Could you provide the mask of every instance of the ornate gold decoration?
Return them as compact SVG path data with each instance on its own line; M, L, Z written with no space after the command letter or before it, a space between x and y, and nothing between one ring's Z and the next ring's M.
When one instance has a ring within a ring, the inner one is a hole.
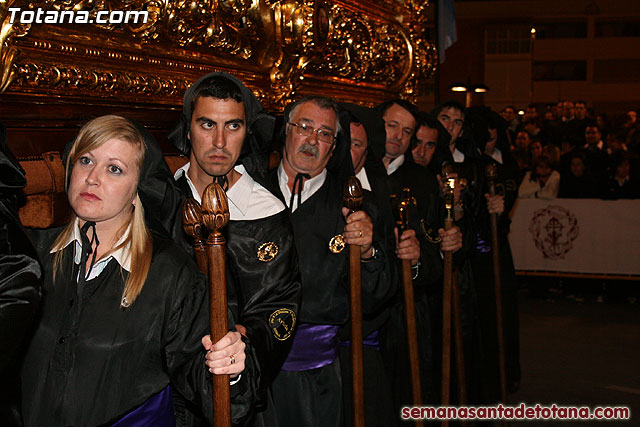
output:
M329 248L331 252L336 254L342 252L346 246L346 243L342 234L339 234L333 237L332 237L329 243Z
M169 77L145 74L138 74L91 69L85 67L79 68L73 68L61 65L28 63L15 65L16 84L25 87L38 87L47 86L49 90L60 89L72 89L79 92L92 93L96 92L125 93L130 95L139 94L158 96L170 96L176 98L181 97L191 83L185 79L174 79Z
M402 3L403 7L403 22L407 22L406 28L408 29L410 44L413 49L413 61L410 72L404 82L401 93L403 98L415 103L420 91L420 84L425 82L427 78L431 76L437 66L437 51L435 45L427 41L425 31L427 23L426 9L429 5L430 1L411 0L407 0Z
M326 0L176 0L48 0L33 3L10 0L0 4L0 67L0 91L27 96L49 95L62 96L68 95L128 103L134 95L138 103L179 105L185 88L201 75L214 69L229 71L245 80L269 109L280 109L301 93L321 93L342 99L371 104L399 94L413 100L436 65L434 46L424 38L427 2L416 0L370 0L330 2ZM147 23L69 25L47 24L22 25L8 22L8 8L87 11L93 19L99 11L125 10L147 12Z
M278 253L279 247L273 242L264 242L259 248L257 252L257 256L260 261L264 262L268 262L274 259Z
M275 338L281 341L287 340L292 334L294 330L296 322L296 316L293 310L283 308L275 311L270 315L269 320L270 327L272 328L272 332Z
M30 25L25 25L17 23L11 23L11 14L8 9L16 6L16 1L9 0L0 3L0 87L0 93L4 92L7 88L15 79L16 75L13 66L14 61L18 55L18 50L13 44L14 40L19 37L23 37L29 31Z

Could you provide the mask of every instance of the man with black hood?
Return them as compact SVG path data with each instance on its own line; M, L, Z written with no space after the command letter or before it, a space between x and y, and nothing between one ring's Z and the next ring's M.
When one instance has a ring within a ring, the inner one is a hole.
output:
M291 351L280 373L273 383L273 393L279 423L283 426L343 426L343 418L352 414L343 414L342 383L352 379L342 378L338 350L340 329L346 325L349 318L349 289L347 244L359 245L361 249L363 317L376 313L388 302L393 290L387 253L382 236L377 235L379 214L366 198L362 209L351 214L343 205L344 186L348 178L354 174L348 147L340 129L338 105L329 98L315 96L301 99L286 108L284 120L282 162L270 175L273 191L288 205L299 255L303 290L303 299L299 315L300 321Z
M419 113L414 105L405 100L394 99L383 103L377 107L383 118L385 124L383 165L391 183L392 193L401 196L403 189L408 188L417 204L410 214L410 229L401 234L398 249L409 241L415 249L410 258L412 265L418 335L423 403L436 403L438 394L437 369L440 357L437 337L439 320L440 293L443 269L441 251L452 251L457 253L463 246L465 220L463 211L455 212L456 225L446 232L443 227L444 204L435 175L414 162L411 151L416 144L415 134L419 121ZM395 409L412 404L410 387L411 381L408 363L408 353L405 334L397 332L405 330L403 297L399 294L391 314L390 320L382 332L383 342L383 351L393 384ZM400 259L406 257L398 254Z
M475 120L466 120L467 110L458 102L451 100L436 107L432 113L448 132L451 137L447 146L438 146L436 155L438 164L447 162L455 166L456 174L467 182L460 196L461 203L468 212L473 225L473 244L466 260L459 270L459 279L461 294L462 325L464 342L466 377L469 403L479 404L487 402L489 394L485 380L484 358L485 346L482 326L479 318L480 313L477 286L471 262L476 253L490 252L490 242L485 228L489 223L489 214L494 213L501 214L505 208L503 195L489 196L485 174L485 164L477 147L472 128L475 124Z
M261 382L258 399L258 411L270 408L268 386L278 372L290 349L297 316L301 286L291 225L284 205L266 189L265 178L267 158L265 153L272 136L275 119L265 112L254 94L238 79L226 73L216 72L203 76L185 92L182 117L168 138L183 153L189 156L190 162L176 172L175 179L185 195L199 201L206 186L216 179L226 191L229 202L230 220L225 230L227 238L227 276L230 308L237 314L238 329L255 347L259 364ZM181 226L181 216L177 214L172 233L188 251L192 251ZM255 421L255 425L272 425L272 408L260 413Z
M507 131L507 123L499 114L485 107L474 107L467 112L470 124L470 129L479 148L483 152L482 161L484 165L493 164L497 168L496 190L504 201L504 211L498 213L498 228L500 263L502 310L506 364L507 385L510 392L515 392L519 385L521 375L519 356L519 326L517 292L518 286L508 237L511 222L509 216L517 198L519 169L508 148ZM476 229L484 245L478 245L478 249L471 260L478 295L479 317L484 344L484 382L489 402L499 402L500 396L498 344L496 322L496 303L492 262L492 248L490 222L477 222Z
M420 112L418 119L418 127L415 136L415 145L411 151L412 157L415 163L421 166L425 167L429 167L436 151L438 140L444 137L448 138L448 134L435 118L428 114Z
M390 189L388 179L381 161L382 154L379 139L384 138L384 123L379 113L374 109L341 102L340 123L346 141L350 143L350 152L355 174L363 188L365 198L370 198L380 213L381 221L376 222L380 229L373 232L380 236L384 236L384 243L388 253L394 253L395 247L394 227L395 223L389 200ZM382 356L379 336L382 329L389 318L391 304L386 304L379 310L363 318L364 345L363 350L365 419L367 426L391 426L398 418L398 411L394 410L391 383ZM341 335L340 360L343 378L348 379L343 382L345 413L345 425L351 425L350 421L352 412L352 381L347 380L353 376L351 359L350 328L344 328ZM391 268L393 287L397 292L398 280L398 268Z

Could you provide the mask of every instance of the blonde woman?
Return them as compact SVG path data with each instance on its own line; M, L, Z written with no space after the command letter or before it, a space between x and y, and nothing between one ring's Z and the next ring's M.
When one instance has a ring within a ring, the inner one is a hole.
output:
M159 152L132 122L119 116L103 116L86 123L73 143L67 158L67 194L73 213L70 223L65 227L36 232L33 237L44 267L44 294L40 319L23 365L23 412L26 425L139 425L176 426L170 387L211 417L211 374L231 374L233 395L241 404L231 406L236 420L246 414L251 401L251 373L245 370L245 345L238 332L230 332L213 346L208 336L208 299L206 281L191 259L170 241L150 231L145 222L142 192L146 180L155 179L154 166L163 162Z

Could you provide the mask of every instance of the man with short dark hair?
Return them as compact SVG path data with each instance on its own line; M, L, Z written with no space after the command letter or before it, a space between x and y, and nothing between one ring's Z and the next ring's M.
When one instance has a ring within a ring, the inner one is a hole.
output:
M263 155L272 135L275 119L264 111L256 97L241 81L226 73L216 72L204 76L191 86L185 94L181 119L169 138L180 151L189 156L190 161L176 172L174 179L186 197L193 197L199 202L206 187L215 180L226 190L230 215L230 220L225 230L227 237L227 281L229 296L229 306L238 321L237 330L254 345L259 365L260 387L258 393L258 411L268 411L259 413L254 421L255 425L271 425L275 422L269 402L268 387L283 363L291 346L300 299L300 281L291 226L285 207L266 187L266 160ZM193 251L181 226L181 214L177 214L173 235L189 251Z
M415 146L411 152L413 159L416 164L426 167L429 165L435 153L439 135L438 128L438 121L430 115L421 113L419 117L418 128L415 135L416 141Z
M597 190L598 194L603 194L604 188L608 179L608 172L607 172L609 157L607 153L606 147L602 139L602 134L598 125L598 124L593 121L586 124L584 135L586 143L583 148L587 159L587 165L594 177L599 187Z
M343 413L343 381L351 381L350 377L342 379L338 345L340 330L346 326L349 318L349 281L346 245L352 244L360 247L362 281L363 317L374 315L387 303L395 288L390 276L390 266L382 236L377 235L379 217L376 208L365 199L362 209L352 213L343 206L344 187L348 178L354 174L348 143L343 137L338 119L339 111L337 104L329 98L315 96L304 98L292 104L285 111L281 165L270 173L271 188L287 206L294 232L302 278L303 300L299 314L299 324L291 350L272 386L275 406L279 424L305 427L326 426L343 426L343 419L352 415Z
M587 110L585 101L581 100L577 100L575 103L574 112L575 110L575 118L579 120L585 120L587 115Z

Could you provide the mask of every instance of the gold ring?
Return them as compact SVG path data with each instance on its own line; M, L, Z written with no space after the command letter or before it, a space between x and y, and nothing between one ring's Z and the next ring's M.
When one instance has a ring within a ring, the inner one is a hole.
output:
M229 356L230 360L230 365L235 363L235 356L233 355L231 355Z

